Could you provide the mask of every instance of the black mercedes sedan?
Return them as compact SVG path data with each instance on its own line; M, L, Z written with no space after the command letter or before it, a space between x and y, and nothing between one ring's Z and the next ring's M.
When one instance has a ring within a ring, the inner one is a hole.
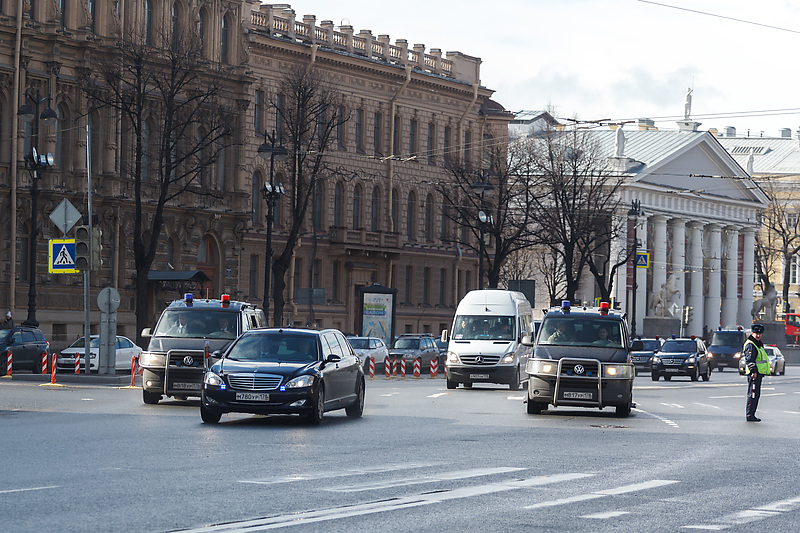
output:
M668 382L674 376L689 376L692 381L697 381L702 377L703 381L708 381L711 376L712 366L704 342L700 339L693 336L689 338L672 338L664 341L658 354L652 356L651 369L651 375L652 381L658 381L661 375Z
M281 414L298 414L313 424L320 424L325 412L344 408L348 417L355 418L362 416L365 396L365 382L363 370L358 357L343 334L336 329L314 330L282 328L248 330L232 343L224 353L216 353L211 357L210 366L205 372L201 392L201 417L204 423L217 424L224 413Z

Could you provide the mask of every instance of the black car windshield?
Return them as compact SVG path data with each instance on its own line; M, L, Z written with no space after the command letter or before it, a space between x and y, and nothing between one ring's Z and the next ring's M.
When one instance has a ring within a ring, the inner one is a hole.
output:
M351 338L353 337L347 339L354 349L369 349L369 338Z
M419 349L420 345L420 338L399 338L395 340L394 347L396 349L409 349L414 350Z
M612 320L599 316L595 317L589 316L554 316L544 318L538 340L539 344L570 346L602 346L614 348L622 348L625 341L621 320Z
M467 315L461 315L456 317L454 329L452 338L456 340L487 340L492 339L507 340L511 340L515 338L515 321L513 316L497 316L479 315L475 316Z
M239 361L266 362L281 363L279 362L306 363L318 360L318 348L315 336L306 334L291 334L274 332L276 333L255 333L242 336L231 348L225 356L226 359Z
M664 342L661 351L666 353L671 352L680 352L695 353L697 350L697 343L693 340L668 340Z
M710 345L719 346L741 346L744 341L744 336L742 332L736 331L714 331L712 334Z
M660 341L656 340L651 340L643 339L642 342L644 347L642 351L656 351L660 349Z
M205 309L201 308L189 309L168 309L163 312L153 336L158 337L204 338L235 339L240 334L238 320L238 313L219 309Z

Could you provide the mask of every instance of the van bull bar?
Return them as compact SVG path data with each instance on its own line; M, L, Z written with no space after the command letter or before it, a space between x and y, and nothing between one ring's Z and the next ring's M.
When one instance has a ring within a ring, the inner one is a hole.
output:
M630 379L634 372L634 365L627 363L602 363L596 359L563 358L558 360L529 359L526 370L530 377L529 386L536 396L548 400L555 406L603 407L616 404L628 395L627 388Z

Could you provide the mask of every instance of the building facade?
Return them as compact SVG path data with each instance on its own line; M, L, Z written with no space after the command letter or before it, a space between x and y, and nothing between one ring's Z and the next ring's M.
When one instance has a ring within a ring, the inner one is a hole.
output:
M265 261L266 207L262 192L270 164L256 153L267 131L280 131L281 125L274 106L282 73L297 65L320 69L337 83L342 109L350 118L337 132L335 149L329 152L330 166L347 169L348 179L327 176L319 184L290 270L283 323L356 330L359 289L377 283L398 290L397 332L437 332L448 326L459 298L478 284L478 260L457 246L457 230L446 217L433 185L446 177L445 157L454 157L479 164L484 144L505 136L510 115L497 106L486 105L493 92L480 84L480 59L455 52L446 53L378 35L306 16L300 20L289 6L243 1L199 2L178 0L25 2L20 13L15 0L2 0L0 26L0 234L0 306L8 307L21 322L28 302L32 175L23 164L33 141L41 153L54 153L54 164L40 173L36 261L37 318L57 349L83 332L83 289L80 274L49 274L46 242L63 236L48 217L63 199L68 199L87 220L88 180L91 176L92 222L102 229L103 267L91 276L92 303L101 289L110 285L121 293L118 321L120 333L135 337L133 277L135 272L131 247L133 184L124 171L131 162L130 142L118 115L108 110L90 111L79 81L88 57L134 31L167 35L176 28L195 28L202 38L204 57L223 66L235 139L203 180L168 204L148 297L151 327L166 303L189 287L211 297L227 292L235 299L262 303ZM17 109L27 100L26 94L39 94L42 109L50 106L59 117L54 127L42 126L38 135L17 120ZM285 241L288 211L277 201L272 246L278 252ZM275 164L275 182L285 180L283 166ZM143 187L142 199L151 201L156 191ZM92 309L93 331L100 314Z

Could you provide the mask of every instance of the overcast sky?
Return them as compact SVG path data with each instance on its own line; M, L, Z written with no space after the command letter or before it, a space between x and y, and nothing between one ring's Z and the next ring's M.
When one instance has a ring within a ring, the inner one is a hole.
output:
M633 0L408 0L373 2L358 0L296 0L291 5L300 21L304 14L315 14L318 22L326 20L372 31L373 35L389 34L392 43L399 38L444 51L457 51L482 58L481 84L496 91L493 98L511 111L536 110L552 107L557 118L633 120L652 117L660 129L676 129L675 121L683 118L686 88L693 87L692 118L701 124L700 129L736 127L739 135L778 136L780 128L790 128L795 137L800 126L800 73L796 59L800 45L800 0L660 0L656 3Z

